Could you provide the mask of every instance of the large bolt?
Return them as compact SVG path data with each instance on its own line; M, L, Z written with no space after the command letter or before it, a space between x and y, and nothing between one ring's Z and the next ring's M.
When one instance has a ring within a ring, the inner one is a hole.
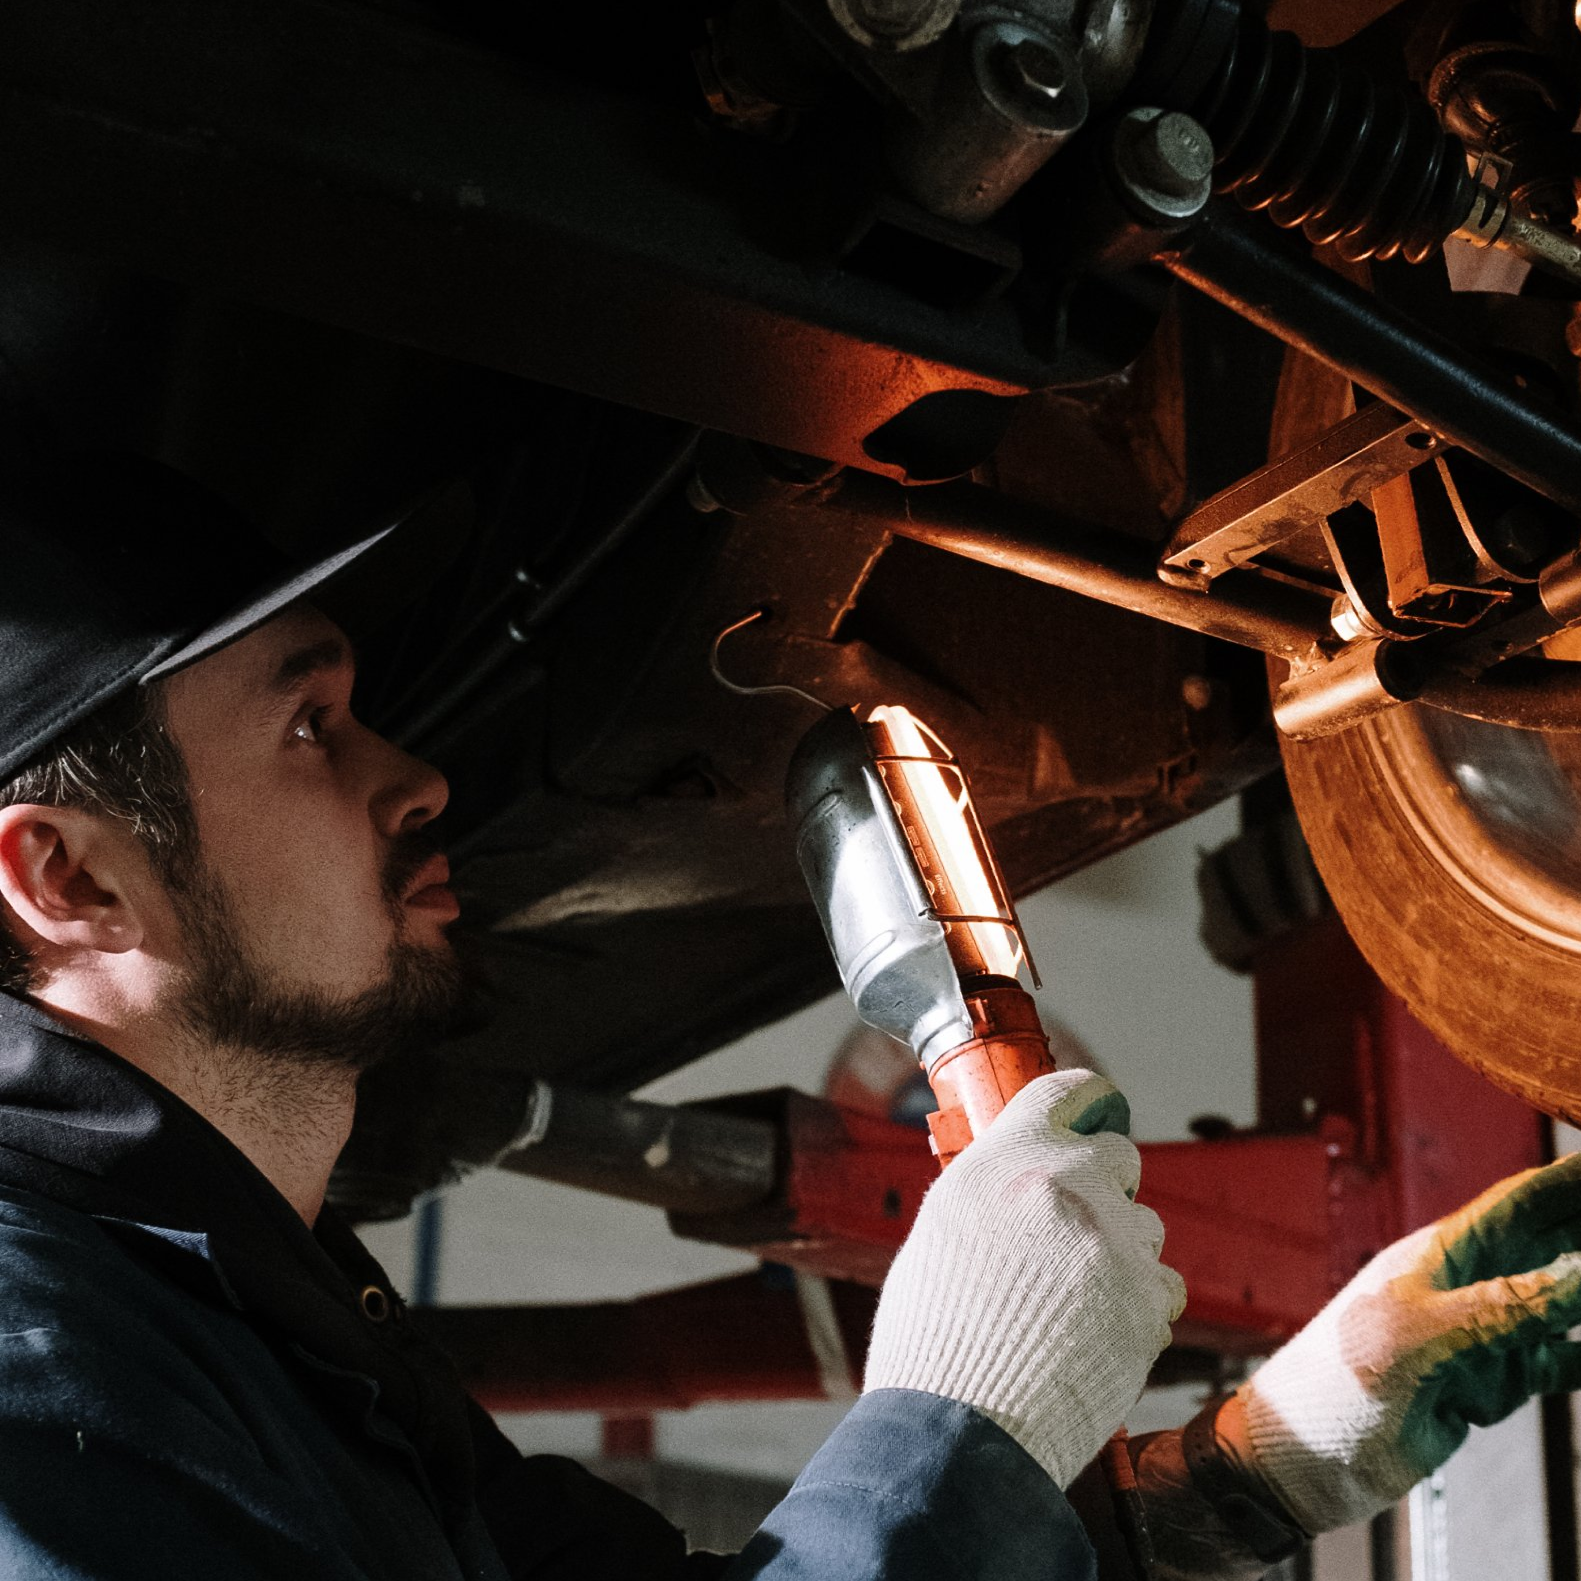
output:
M1166 111L1153 118L1142 127L1130 149L1135 175L1149 187L1171 196L1183 198L1192 196L1212 174L1213 148L1206 131L1191 117L1180 112Z
M1069 83L1069 74L1066 63L1059 53L1041 41L1031 38L1023 38L1003 50L999 60L1003 80L1012 92L1033 102L1052 106L1066 91Z

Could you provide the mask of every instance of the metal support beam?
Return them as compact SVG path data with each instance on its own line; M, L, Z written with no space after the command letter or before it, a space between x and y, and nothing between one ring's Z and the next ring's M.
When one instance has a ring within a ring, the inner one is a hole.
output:
M767 1267L761 1270L621 1302L543 1306L441 1307L424 1313L424 1323L451 1356L469 1392L492 1413L595 1411L624 1417L724 1402L779 1400L849 1400L859 1387L878 1294L870 1287ZM1187 1379L1212 1385L1223 1375L1218 1354L1176 1342L1157 1363L1152 1377L1163 1384Z
M1245 216L1220 202L1184 244L1159 258L1176 276L1272 334L1339 371L1446 440L1461 447L1570 510L1581 515L1581 431L1566 413L1519 389L1447 337L1425 328L1296 249L1258 216Z
M533 1086L516 1146L497 1161L501 1167L514 1172L615 1195L675 1212L745 1209L766 1199L774 1189L777 1176L777 1135L771 1121L700 1108L656 1104L537 1081Z
M877 1294L862 1286L830 1282L824 1316L832 1307L834 1323L815 1330L796 1281L786 1270L765 1270L622 1302L547 1307L499 1306L438 1308L423 1317L450 1355L469 1390L490 1412L679 1410L710 1402L848 1397L858 1383ZM833 1351L846 1356L843 1380Z
M656 1201L651 1167L635 1144L666 1114L667 1165L693 1182L688 1210L670 1213L671 1228L684 1238L731 1246L812 1276L878 1287L938 1171L922 1132L787 1090L731 1098L722 1112L675 1109L559 1087L554 1090L544 1140L500 1160L505 1167L643 1202ZM1302 1135L1244 1135L1209 1141L1143 1144L1145 1199L1166 1221L1172 1262L1187 1278L1192 1300L1176 1332L1179 1343L1216 1350L1252 1350L1295 1331L1380 1240L1372 1176L1358 1162L1355 1128L1343 1123ZM715 1146L706 1129L714 1121L761 1126L778 1171L771 1190L745 1204L734 1172L720 1184L718 1200L709 1205L704 1177ZM560 1164L581 1147L597 1161L576 1183ZM473 1353L486 1356L490 1318L484 1315L453 1321L474 1326ZM607 1316L589 1322L623 1325L628 1317ZM571 1365L550 1355L549 1371ZM558 1135L554 1115L566 1117Z
M1419 696L1419 702L1460 716L1517 729L1570 733L1581 731L1581 662L1518 658L1498 666L1474 680L1447 668L1429 680Z
M868 475L847 472L838 486L804 508L846 513L881 523L896 534L1053 586L1227 641L1291 658L1301 657L1330 632L1328 600L1295 588L1267 581L1221 582L1209 593L1168 585L1157 578L1156 547L1040 506L1013 500L978 485L963 483L908 489Z

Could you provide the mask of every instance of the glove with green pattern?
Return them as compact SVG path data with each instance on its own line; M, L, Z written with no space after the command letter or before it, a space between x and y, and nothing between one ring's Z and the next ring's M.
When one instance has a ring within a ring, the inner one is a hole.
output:
M1261 1478L1310 1535L1362 1520L1391 1504L1450 1457L1474 1425L1489 1425L1506 1417L1533 1395L1581 1388L1581 1346L1565 1337L1581 1318L1581 1154L1504 1180L1458 1212L1399 1241L1375 1257L1330 1304L1222 1407L1215 1424L1221 1445Z

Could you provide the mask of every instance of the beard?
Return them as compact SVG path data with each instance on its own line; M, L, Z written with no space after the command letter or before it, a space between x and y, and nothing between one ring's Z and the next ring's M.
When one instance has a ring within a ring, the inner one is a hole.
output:
M235 904L219 876L200 861L171 891L188 949L188 978L179 1009L182 1024L192 1035L219 1047L248 1053L272 1064L359 1073L393 1056L416 1053L462 1029L470 996L467 976L448 944L438 948L420 946L409 939L402 893L436 848L421 834L408 834L395 842L381 877L382 898L394 929L381 978L361 991L347 996L288 983L263 963L249 945Z

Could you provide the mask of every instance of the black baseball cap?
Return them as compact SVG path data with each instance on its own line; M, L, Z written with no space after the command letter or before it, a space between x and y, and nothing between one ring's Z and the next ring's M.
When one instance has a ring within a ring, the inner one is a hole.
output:
M141 456L97 453L57 459L0 488L0 784L47 751L55 740L120 692L171 674L243 637L297 601L325 591L394 530L388 525L312 559L293 562L218 495L174 470Z

